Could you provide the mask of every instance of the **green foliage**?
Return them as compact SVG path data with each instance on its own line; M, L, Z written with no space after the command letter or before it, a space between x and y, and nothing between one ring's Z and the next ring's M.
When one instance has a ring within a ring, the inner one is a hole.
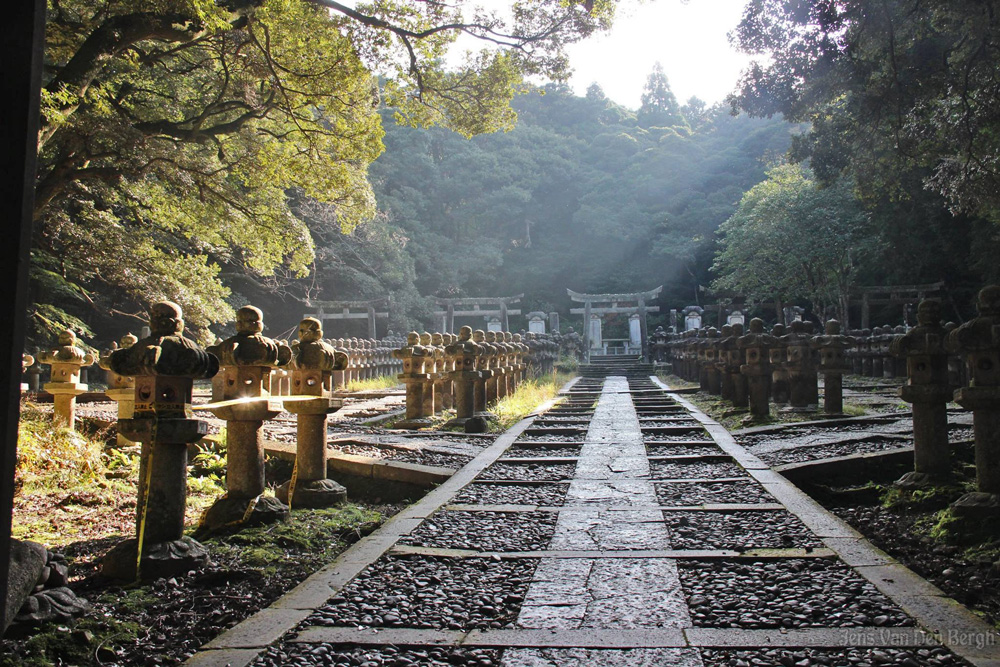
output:
M15 486L21 494L49 490L68 490L98 479L104 472L102 453L103 446L100 441L59 425L54 425L51 415L43 412L32 403L22 402L18 435Z
M573 376L559 372L552 375L524 381L519 385L514 393L508 395L489 406L489 410L497 416L497 420L489 424L492 432L502 433L537 409L539 405L554 398L560 388Z
M687 122L671 89L661 64L657 62L652 73L648 76L641 99L641 106L637 113L637 121L642 128L664 127L669 128L677 126L687 127Z
M794 299L811 300L816 312L822 312L825 305L836 305L841 322L847 322L847 302L861 269L878 258L877 234L868 216L845 181L823 188L818 187L807 170L798 165L783 165L769 171L767 180L755 186L745 193L734 215L720 227L720 249L713 268L719 276L713 284L716 288L734 291L760 300L775 297L786 303Z
M348 383L345 389L348 392L358 392L381 391L389 390L400 387L400 381L393 375L387 375L365 380L355 380Z

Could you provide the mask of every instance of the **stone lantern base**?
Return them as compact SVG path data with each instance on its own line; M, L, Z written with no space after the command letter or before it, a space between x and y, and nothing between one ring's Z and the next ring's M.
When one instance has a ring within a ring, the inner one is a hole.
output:
M962 496L951 505L952 512L959 517L976 520L996 518L1000 517L1000 495L982 492L970 492Z
M289 507L274 497L261 495L253 498L224 496L215 502L201 517L196 535L203 537L220 531L250 527L289 520Z
M190 537L185 536L177 540L147 545L142 554L141 579L145 581L182 575L191 570L202 568L210 564L209 553L203 545ZM137 549L138 539L132 538L119 543L100 560L100 575L109 578L130 581L136 580Z
M331 479L317 479L315 480L303 480L297 481L290 504L294 509L303 508L318 509L330 507L345 503L347 499L347 489L340 484ZM288 492L291 482L289 481L277 488L275 493L277 498L283 502L288 503Z

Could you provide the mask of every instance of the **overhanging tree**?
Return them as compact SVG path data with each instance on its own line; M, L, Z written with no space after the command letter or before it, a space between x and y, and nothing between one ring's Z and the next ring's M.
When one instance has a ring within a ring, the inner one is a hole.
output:
M379 94L396 109L401 122L419 125L443 124L465 135L511 128L515 118L508 104L525 74L566 75L565 45L610 25L616 0L580 4L541 0L517 3L507 18L454 4L418 1L384 1L347 6L330 0L50 0L47 35L33 264L36 304L58 291L58 302L34 309L35 330L75 323L68 311L136 314L149 299L172 298L183 304L189 321L198 328L232 317L228 288L219 280L220 270L253 274L264 280L278 268L293 273L305 272L315 253L309 227L290 212L286 193L293 189L328 206L326 216L346 231L372 216L375 207L366 168L382 150ZM487 46L453 68L444 66L448 50L463 33ZM81 309L66 306L69 299L81 301ZM381 91L373 75L383 76Z

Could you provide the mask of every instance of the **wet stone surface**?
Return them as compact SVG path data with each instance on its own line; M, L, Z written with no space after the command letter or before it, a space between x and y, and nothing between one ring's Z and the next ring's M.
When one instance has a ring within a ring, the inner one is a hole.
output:
M670 531L672 545L678 549L701 549L708 548L742 550L753 548L818 548L824 545L794 515L786 511L757 510L729 512L664 512L664 518Z
M913 621L885 596L845 565L830 559L813 558L764 561L679 561L680 576L694 625L700 627L757 629L772 628L894 626L913 626Z
M826 649L778 649L724 650L702 649L701 656L705 667L775 667L779 666L800 667L828 666L845 667L871 667L882 665L905 667L963 667L971 665L944 647L926 647L922 648L848 648Z
M658 503L664 506L696 506L706 504L752 504L773 503L777 500L761 485L755 481L740 481L736 482L660 483L654 484Z
M646 441L646 448L647 456L655 457L658 456L673 456L694 455L703 456L718 455L723 453L722 449L713 443L698 444L688 444L681 442L666 444Z
M676 461L653 460L649 462L650 468L650 478L655 479L693 479L740 478L748 476L741 466L732 461L710 461L696 460L680 462Z
M496 649L476 648L441 647L350 646L331 644L302 644L288 643L271 647L252 663L252 667L308 666L341 667L353 666L374 667L406 667L425 666L432 667L458 665L473 667L492 667L499 664L500 651Z
M454 559L409 556L405 557L383 557L370 566L306 620L303 625L384 627L401 627L435 629L499 628L509 626L516 618L536 565L533 559L507 560L478 558Z
M578 457L584 445L572 443L564 446L554 443L540 443L537 445L532 445L523 441L519 441L505 452L501 458L527 458Z
M527 463L510 463L498 462L488 467L479 475L478 479L483 480L539 481L561 481L573 479L576 463L531 464Z
M426 520L408 536L401 539L399 543L417 546L503 552L544 550L553 535L557 514L553 512L477 512L444 510L437 512Z
M453 500L454 504L513 505L522 505L552 507L563 506L570 483L538 484L505 484L473 483L466 486Z
M759 454L759 458L769 465L774 466L860 454L897 449L912 445L912 441L884 438L874 438L869 440L837 443L833 443L768 452Z

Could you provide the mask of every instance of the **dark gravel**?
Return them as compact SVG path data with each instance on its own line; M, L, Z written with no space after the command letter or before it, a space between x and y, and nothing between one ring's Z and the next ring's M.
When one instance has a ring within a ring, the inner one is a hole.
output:
M727 549L742 550L754 548L818 548L824 546L799 519L787 511L757 510L753 511L717 512L696 511L692 512L664 512L664 517L670 531L672 547L679 549Z
M332 450L354 455L380 459L457 469L462 467L473 458L469 456L429 451L418 451L362 444L337 444Z
M401 539L399 543L417 546L501 552L538 551L546 548L554 532L557 516L556 512L478 512L445 510L437 512L426 520L408 536Z
M823 558L762 561L679 561L680 579L690 607L692 621L696 627L760 629L773 628L891 626L911 626L913 621L873 586L840 562Z
M492 667L499 664L500 651L496 649L445 647L431 647L411 648L391 646L349 646L330 644L305 644L288 643L272 647L251 663L251 667L312 666L335 667L359 666L366 667L411 667L415 666L442 667L457 665L472 667Z
M586 431L577 431L573 433L564 434L547 432L543 429L531 429L524 431L517 441L525 440L543 442L571 442L582 443L586 437Z
M487 468L478 476L479 480L541 481L561 481L573 479L576 463L531 464L527 463L513 463L497 462Z
M723 650L701 649L701 655L705 667L749 667L753 666L796 667L833 666L840 667L870 667L878 665L888 665L904 667L963 667L971 665L945 647L900 649L892 648L782 649ZM858 637L863 642L865 637Z
M761 485L755 481L726 482L668 483L655 483L654 486L659 504L666 506L697 506L705 504L750 504L777 503L776 499Z
M825 444L805 447L800 447L770 452L763 452L756 455L770 466L775 466L845 456L896 449L908 446L912 446L912 442L899 439L881 438L873 438L868 440Z
M563 428L574 429L584 431L588 428L590 421L581 419L577 417L547 417L544 419L536 419L532 424L532 429Z
M724 453L722 449L713 442L699 443L693 443L689 444L682 441L678 441L670 443L660 443L649 441L645 441L647 456L670 456L693 455L704 456L719 455Z
M531 457L538 458L561 457L579 457L583 445L574 443L566 445L561 445L561 443L549 443L543 442L535 446L523 441L518 441L503 454L501 458L527 458Z
M690 461L678 461L650 460L650 474L652 479L690 479L701 478L705 479L726 478L740 478L748 476L742 467L732 461L707 461L695 459Z
M472 483L465 487L455 498L453 502L457 504L470 504L501 505L506 504L553 507L563 506L569 487L569 483L535 484L506 484Z
M305 621L303 625L424 628L432 629L508 628L515 621L537 563L532 559L503 560L478 558L456 559L425 557L390 557L381 558L365 570Z

